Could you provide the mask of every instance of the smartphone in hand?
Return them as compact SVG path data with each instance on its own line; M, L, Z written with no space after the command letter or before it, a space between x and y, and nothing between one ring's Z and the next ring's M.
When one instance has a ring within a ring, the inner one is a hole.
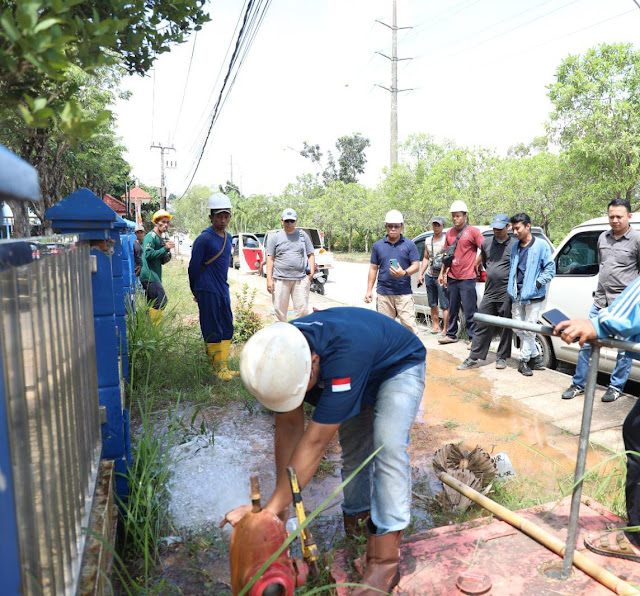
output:
M390 259L390 266L394 268L396 268L398 267L398 263L397 259Z
M556 327L560 323L569 319L570 318L557 309L552 309L540 315L544 320L554 327ZM578 337L572 342L574 343L578 341ZM562 332L564 329L559 330Z

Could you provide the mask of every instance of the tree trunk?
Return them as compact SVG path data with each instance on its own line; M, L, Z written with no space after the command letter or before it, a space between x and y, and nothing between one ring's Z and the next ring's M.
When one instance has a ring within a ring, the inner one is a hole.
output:
M351 224L349 227L349 235L348 252L351 253L352 251L352 239L353 227Z
M28 212L28 204L26 201L6 200L6 202L12 210L14 218L14 224L12 233L12 237L17 238L26 238L30 236L30 228Z

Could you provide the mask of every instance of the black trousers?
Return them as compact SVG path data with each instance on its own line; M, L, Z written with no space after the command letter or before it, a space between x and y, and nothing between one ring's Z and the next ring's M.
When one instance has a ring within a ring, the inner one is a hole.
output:
M496 327L484 324L476 323L475 332L473 336L472 346L469 357L476 360L485 360L495 331ZM511 318L511 299L507 296L505 300L498 302L492 300L487 301L483 299L478 310L479 313L509 318ZM511 356L512 336L512 330L507 328L501 328L501 333L500 340L497 352L497 359L507 359Z
M460 307L462 307L466 322L466 329L469 339L473 339L476 325L473 320L473 316L477 311L477 305L476 282L475 278L467 280L459 280L448 277L447 284L449 295L449 321L446 335L452 338L456 338L458 331L458 315Z
M627 454L626 498L626 503L629 526L640 526L640 454L640 410L640 402L638 400L627 416L623 424L623 438L626 451L632 451L637 453ZM640 532L625 532L629 540L636 546L640 546Z

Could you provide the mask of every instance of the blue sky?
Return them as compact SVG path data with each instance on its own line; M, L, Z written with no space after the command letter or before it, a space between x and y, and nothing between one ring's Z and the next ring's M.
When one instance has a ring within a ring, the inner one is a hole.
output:
M374 84L390 85L390 62L374 52L391 53L391 31L375 21L391 22L392 0L274 0L213 132L194 183L212 185L228 180L233 159L233 178L246 194L277 194L312 166L297 153L304 140L330 150L341 135L360 132L371 140L363 183L374 187L389 162L389 132L390 94ZM398 0L398 26L414 27L398 33L398 56L414 58L398 65L398 87L415 89L399 95L399 141L412 134L425 133L466 146L485 145L503 153L509 146L544 133L544 122L551 108L546 93L559 63L570 54L579 54L600 43L632 42L640 49L640 11L633 0L455 0L443 4L425 0ZM175 144L178 167L167 172L168 191L181 195L186 189L190 168L196 156L197 141L221 83L214 86L243 5L239 0L220 0L208 5L213 19L198 34L189 78L186 73L193 46L193 38L160 57L150 77L127 77L125 87L134 93L129 101L116 104L120 134L129 150L128 157L140 182L159 185L160 153L149 149L151 141Z

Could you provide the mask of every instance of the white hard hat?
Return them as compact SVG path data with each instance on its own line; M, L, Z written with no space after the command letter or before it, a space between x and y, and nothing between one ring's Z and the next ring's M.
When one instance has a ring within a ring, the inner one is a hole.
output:
M211 210L225 210L231 212L231 202L229 198L224 194L220 192L216 192L209 197L208 202L207 208Z
M246 343L240 357L240 372L243 383L254 397L267 408L277 412L288 412L294 410L302 403L309 383L311 370L311 350L303 334L293 324L277 322L255 333Z
M461 212L468 213L468 208L465 202L461 200L455 200L452 204L450 208L450 212L452 213L457 212Z
M391 210L386 213L385 219L385 223L390 224L388 223L403 224L404 222L403 217L399 210Z

